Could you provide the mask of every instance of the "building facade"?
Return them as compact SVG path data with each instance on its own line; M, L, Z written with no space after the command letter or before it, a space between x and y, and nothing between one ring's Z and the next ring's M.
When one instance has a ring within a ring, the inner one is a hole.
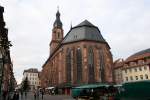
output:
M127 58L125 62L124 66L122 70L123 82L130 82L137 81L150 80L150 49L145 49L147 50L143 50Z
M121 84L123 82L122 69L124 65L124 60L123 59L119 59L114 62L114 64L113 68L114 66L113 71L113 78L114 76L113 80L114 78L114 83L117 84Z
M128 82L142 81L146 80L150 80L150 49L145 49L147 50L143 50L134 54L129 57L124 61L117 61L115 62L114 71L114 77L116 84L118 84Z
M0 6L0 94L1 96L3 92L7 92L8 93L9 91L13 91L16 85L16 82L13 71L13 65L11 61L10 52L9 48L11 45L9 40L8 39L8 29L6 28L5 27L4 17L3 16L4 8Z
M30 89L31 91L35 89L37 89L41 86L40 85L39 73L38 69L33 68L29 68L31 69L24 70L23 75L23 81L26 77L27 78L29 83Z
M50 55L49 57L42 67L41 78L41 83L42 87L57 86L55 87L76 86L82 84L87 84L100 82L101 83L112 83L113 79L112 78L112 68L113 62L112 55L110 51L110 47L103 37L102 36L100 31L97 26L93 25L93 24L86 20L82 22L78 25L74 27L71 27L69 31L64 38L63 33L64 35L64 33L61 20L60 19L60 14L58 10L56 14L56 19L53 25L52 34L52 39L50 43Z

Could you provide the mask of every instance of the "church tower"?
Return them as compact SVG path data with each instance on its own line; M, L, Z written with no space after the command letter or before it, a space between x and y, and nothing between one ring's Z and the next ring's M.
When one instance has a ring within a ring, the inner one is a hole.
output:
M56 19L53 25L52 34L52 39L50 43L50 53L51 55L56 48L61 42L63 39L63 32L62 23L60 19L60 17L59 8L56 14Z

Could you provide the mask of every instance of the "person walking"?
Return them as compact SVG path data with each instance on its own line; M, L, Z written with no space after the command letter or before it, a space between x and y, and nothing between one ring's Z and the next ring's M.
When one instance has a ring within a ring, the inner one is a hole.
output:
M41 91L42 96L42 100L43 100L44 92L44 90Z
M15 91L15 93L13 97L13 100L19 100L19 95L18 91Z
M27 91L25 91L25 100L27 97Z
M34 96L34 100L36 100L36 90L33 91Z
M20 92L21 96L21 100L23 100L23 90L21 88Z
M37 88L36 92L37 100L39 100L39 90Z

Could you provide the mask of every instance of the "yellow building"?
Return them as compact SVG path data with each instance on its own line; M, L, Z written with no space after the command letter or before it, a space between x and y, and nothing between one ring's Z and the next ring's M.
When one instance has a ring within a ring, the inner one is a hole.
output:
M127 58L127 60L126 60L122 69L122 74L123 82L130 82L137 81L150 80L150 49L146 49L146 50L141 51Z
M122 60L123 61L118 60L114 62L114 71L113 69L114 75L113 73L114 77L114 80L116 84L118 84L128 82L141 81L146 80L150 80L150 47L149 49L143 50L137 53L136 53L129 57L124 61Z

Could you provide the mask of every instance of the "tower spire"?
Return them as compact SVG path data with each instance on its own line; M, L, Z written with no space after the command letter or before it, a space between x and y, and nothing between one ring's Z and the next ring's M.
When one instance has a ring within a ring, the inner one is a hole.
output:
M57 8L56 19L53 25L54 29L56 27L62 28L62 23L60 19L60 18L59 5Z
M54 53L53 52L61 42L63 39L63 32L62 23L60 19L59 6L57 6L57 10L55 22L54 21L52 32L52 39L50 43L50 54Z
M59 11L59 6L57 6L57 11Z

